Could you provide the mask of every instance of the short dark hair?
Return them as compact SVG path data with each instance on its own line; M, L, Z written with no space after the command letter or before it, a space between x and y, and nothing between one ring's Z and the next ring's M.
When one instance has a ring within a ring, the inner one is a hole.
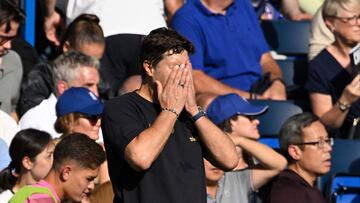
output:
M11 27L11 21L14 21L20 24L24 22L25 18L25 16L24 12L20 9L18 7L15 3L9 0L1 0L0 3L0 26L6 24L6 28L5 30L6 32L10 31Z
M86 135L81 133L72 133L62 138L60 142L56 145L54 152L54 156L53 169L57 169L64 163L68 161L75 161L78 166L85 169L96 169L104 162L106 158L105 153L101 146L93 140Z
M77 17L74 21L70 23L62 39L61 48L67 40L69 43L71 48L75 50L80 50L81 46L85 44L96 43L101 44L105 44L105 40L102 28L99 24L100 20L99 19L96 15L90 14L81 14L81 15Z
M280 144L280 149L283 154L288 160L288 161L292 160L288 153L288 148L290 145L303 142L304 138L304 136L303 129L309 126L313 123L317 121L319 121L319 117L313 114L314 113L304 112L306 113L302 113L291 116L283 125L280 130L279 140Z
M182 52L185 50L190 54L194 53L195 49L191 42L182 36L177 32L171 29L163 27L164 28L159 28L152 31L143 39L142 44L140 50L140 63L142 67L143 62L147 60L152 67L156 67L157 64L164 58L164 54L169 51L173 52L170 54L177 54ZM143 70L143 78L145 78L146 74Z
M7 167L0 172L0 192L8 189L12 189L16 182L18 177L13 174L15 171L15 174L21 175L20 173L23 166L22 161L24 157L29 157L30 161L35 161L36 156L40 154L48 145L52 140L50 134L46 132L34 129L26 129L20 131L16 133L10 144L9 150L9 154L11 158L11 161L8 167Z

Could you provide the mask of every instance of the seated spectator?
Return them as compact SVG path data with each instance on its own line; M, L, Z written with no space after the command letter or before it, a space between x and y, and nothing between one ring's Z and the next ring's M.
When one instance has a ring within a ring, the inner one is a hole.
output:
M316 13L311 23L309 41L309 46L308 61L310 61L314 59L322 50L333 43L335 39L334 40L334 35L333 33L325 24L323 16L323 7L321 7Z
M334 43L328 46L322 51L310 62L309 67L308 80L305 87L309 92L313 111L325 125L334 128L340 128L340 132L336 132L336 136L347 137L351 127L355 118L359 117L360 113L360 103L359 99L360 93L360 75L352 71L350 63L349 51L360 42L359 21L360 2L356 0L343 1L339 0L326 0L323 5L323 17L328 28L334 33L335 39Z
M95 141L99 139L99 132L101 124L101 115L103 111L103 104L96 95L87 88L79 87L72 87L67 90L59 97L56 105L56 109L57 119L55 123L55 129L57 132L62 134L61 138L65 137L73 133L82 133L87 135ZM107 161L100 166L99 183L101 184L106 182L110 180L107 165Z
M282 100L286 99L285 86L282 80L282 73L278 65L271 56L266 42L253 9L249 0L228 0L220 2L216 0L194 0L193 2L189 2L177 11L172 20L172 27L188 39L194 44L196 52L189 57L194 68L194 77L195 87L198 94L202 94L202 98L197 97L201 103L207 103L215 96L231 93L235 93L246 98L250 98L250 91L258 98L267 99L277 99ZM251 89L265 74L271 74L261 87Z
M103 54L105 46L105 38L102 29L99 24L99 20L96 15L86 14L82 14L73 21L68 27L63 37L61 45L62 52L65 53L71 51L78 51L87 55L92 56L100 60ZM53 79L54 68L50 63L42 62L32 69L21 85L21 97L18 106L18 112L21 117L25 113L31 108L41 103L44 99L48 98L55 89ZM105 98L106 96L106 83L101 83L102 92Z
M54 163L48 175L44 179L33 185L24 187L16 193L10 201L10 203L15 202L24 202L28 203L43 202L60 202L64 200L71 200L69 201L79 202L86 197L89 196L94 187L94 180L97 176L99 171L99 166L105 161L105 154L100 145L85 135L76 133L62 139L57 145L54 151ZM29 190L34 192L31 194L25 194ZM43 190L40 193L38 190L39 188Z
M272 203L282 203L286 202L299 203L324 203L326 202L321 192L316 186L315 182L318 177L329 172L331 165L331 154L333 142L333 138L329 138L324 126L319 120L318 117L310 113L303 113L292 116L285 122L280 131L280 148L288 160L288 169L282 171L273 184L267 202Z
M57 96L60 96L64 91L70 87L85 87L91 90L96 95L98 95L98 91L97 86L99 82L99 62L96 58L77 52L72 51L61 55L54 61L54 79L55 89L48 99L44 100L38 105L34 107L24 114L24 116L20 119L19 126L20 129L33 128L43 130L50 133L54 138L61 136L54 130L54 124L57 118L56 115L55 107L57 100Z
M25 185L33 184L44 178L49 172L53 162L53 152L55 146L50 135L45 132L33 129L27 129L17 133L11 143L9 150L9 154L11 158L10 164L0 172L0 198L1 202L7 202L13 195L16 192Z
M12 40L16 37L18 29L20 25L23 21L25 17L22 12L18 9L14 3L9 0L1 0L0 3L0 104L1 102L0 109L13 117L18 122L18 117L16 113L16 108L17 104L20 94L20 85L22 78L23 73L23 69L19 55L15 52L11 50L11 44Z
M241 203L254 202L256 198L255 192L262 186L284 169L287 163L285 158L269 147L256 141L260 136L257 126L259 125L259 121L253 117L263 113L267 110L267 106L255 106L247 102L246 100L235 94L229 94L220 96L213 100L207 110L208 117L216 124L229 136L236 146L239 159L237 166L232 171L223 173L209 162L204 160L206 179L208 198L208 202L227 203ZM253 158L259 162L255 164Z

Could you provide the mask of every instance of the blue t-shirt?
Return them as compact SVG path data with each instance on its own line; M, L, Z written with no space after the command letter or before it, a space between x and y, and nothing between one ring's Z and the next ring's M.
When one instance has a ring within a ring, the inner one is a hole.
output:
M331 96L332 103L334 106L339 99L343 91L348 84L350 84L353 78L349 72L343 68L335 58L325 49L317 55L309 64L308 80L305 87L310 93L318 93L325 94ZM349 113L348 113L341 130L342 134L346 133L354 118L359 117L360 115L360 99L351 106Z
M268 51L268 46L263 35L253 8L248 0L236 0L228 7L225 15L221 14L215 14L210 11L198 0L187 3L177 11L172 20L172 27L192 42L195 47L195 54L189 56L193 67L200 70L230 86L241 90L248 91L253 83L257 81L261 75L261 70L260 61L262 54Z

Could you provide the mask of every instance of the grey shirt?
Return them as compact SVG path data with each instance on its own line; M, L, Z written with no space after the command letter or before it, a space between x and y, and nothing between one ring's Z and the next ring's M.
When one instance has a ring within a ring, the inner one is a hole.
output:
M22 64L19 55L15 52L10 50L7 54L2 57L2 62L0 65L0 100L1 104L0 109L4 111L9 114L16 110L16 106L20 95L20 86L22 78L23 72Z
M253 190L252 182L251 177L251 169L245 169L243 170L226 172L222 178L219 182L217 191L216 200L208 195L207 203L251 203L255 201L255 194Z

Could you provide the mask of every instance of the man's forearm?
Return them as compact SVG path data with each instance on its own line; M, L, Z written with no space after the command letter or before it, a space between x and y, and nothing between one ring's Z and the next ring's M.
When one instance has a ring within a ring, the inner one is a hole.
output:
M246 98L247 98L251 97L249 93L241 90L236 89L224 84L221 82L215 79L203 72L199 70L194 70L193 73L194 81L196 92L197 94L206 93L216 95L222 95L231 93L235 93Z
M234 143L230 139L226 134L225 134L206 117L203 117L195 122L195 124L200 134L200 138L205 145L209 152L210 160L216 163L213 164L224 170L231 170L237 165L238 161L238 157L236 152Z

